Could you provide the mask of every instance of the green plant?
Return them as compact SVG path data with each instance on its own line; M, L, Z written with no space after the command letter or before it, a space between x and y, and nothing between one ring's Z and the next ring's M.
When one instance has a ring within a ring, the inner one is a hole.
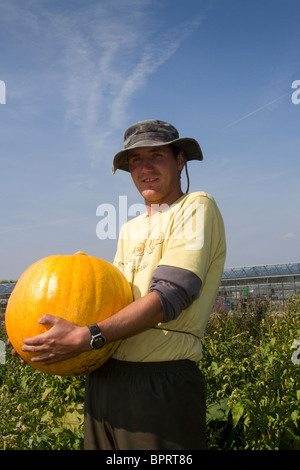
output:
M200 366L207 379L207 433L209 448L221 450L257 450L300 449L300 365L292 361L293 343L300 338L300 315L292 313L284 314L266 314L261 320L254 315L211 315L204 341L204 356ZM84 378L53 376L43 374L27 366L22 366L17 358L12 358L8 349L6 365L0 365L0 449L31 449L74 450L83 448L83 432ZM0 340L7 341L4 327L0 329Z
M244 314L255 316L259 320L261 320L269 310L270 306L270 300L263 296L259 295L248 294L248 296L240 299L238 303L236 308L237 312L240 312Z
M293 313L300 313L300 289L298 292L291 295L288 300L287 305L288 312L292 314Z
M300 449L299 408L300 393L299 366L291 361L293 340L300 338L300 315L285 315L267 315L262 320L252 316L235 315L223 317L213 315L209 323L204 341L204 358L200 365L207 379L207 425L210 449L253 449Z
M51 450L75 450L83 448L83 418L84 396L84 377L65 377L43 374L27 366L21 365L19 359L13 358L7 349L6 364L0 364L0 449L12 450L17 449L26 450L30 449ZM7 339L4 328L0 327L0 338L3 342Z

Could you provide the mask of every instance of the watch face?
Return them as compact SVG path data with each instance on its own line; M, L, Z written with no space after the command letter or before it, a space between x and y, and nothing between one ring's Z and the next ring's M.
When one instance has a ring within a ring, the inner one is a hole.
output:
M105 342L105 338L104 338L101 333L93 338L92 343L93 348L98 349L99 349L104 346Z

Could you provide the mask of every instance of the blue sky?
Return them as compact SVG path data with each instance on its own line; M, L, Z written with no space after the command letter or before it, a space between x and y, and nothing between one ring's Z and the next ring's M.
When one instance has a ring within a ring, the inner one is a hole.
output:
M299 0L51 0L0 0L0 78L6 85L5 104L0 104L0 194L1 198L0 227L0 279L17 279L28 266L40 258L53 254L71 254L79 250L112 261L116 245L116 239L100 240L95 232L100 217L95 214L99 205L110 204L119 210L119 196L127 196L127 204L143 203L126 172L111 173L113 155L123 146L123 131L132 123L145 119L162 119L176 126L181 136L195 137L205 153L203 162L189 162L191 191L204 190L214 197L223 215L227 236L228 251L226 267L300 261L299 175L300 121L300 104L293 103L293 82L299 79L300 7Z

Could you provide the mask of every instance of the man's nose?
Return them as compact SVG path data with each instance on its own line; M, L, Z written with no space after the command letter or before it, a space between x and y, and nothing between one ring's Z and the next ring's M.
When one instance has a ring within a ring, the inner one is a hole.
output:
M152 170L153 168L153 160L152 156L148 156L144 158L142 162L142 169L145 170Z

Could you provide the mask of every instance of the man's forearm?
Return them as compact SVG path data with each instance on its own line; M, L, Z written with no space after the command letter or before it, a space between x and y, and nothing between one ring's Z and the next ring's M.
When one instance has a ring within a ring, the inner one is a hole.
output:
M90 343L91 337L88 327L80 327L61 318L46 313L39 321L41 324L53 326L43 334L30 338L23 339L24 344L21 350L36 353L38 354L31 359L32 362L43 362L45 365L74 357L81 353L91 349ZM129 337L158 324L163 318L163 313L161 304L158 296L155 292L151 292L142 298L135 301L114 315L98 323L102 333L105 337L108 343Z
M117 341L117 340L126 338L133 335L150 328L156 325L163 320L163 312L160 300L158 296L155 292L150 292L149 294L133 302L114 315L98 323L100 329L107 342Z

